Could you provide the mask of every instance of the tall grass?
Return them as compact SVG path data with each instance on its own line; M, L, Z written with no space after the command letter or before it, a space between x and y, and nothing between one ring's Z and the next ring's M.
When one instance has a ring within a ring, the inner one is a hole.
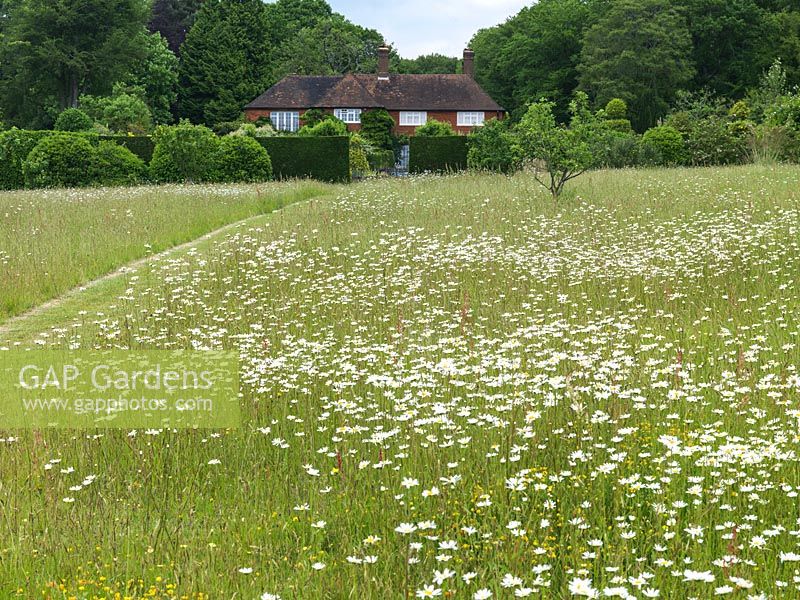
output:
M152 260L103 296L74 297L29 334L26 344L146 348L237 348L242 358L244 426L238 431L62 432L0 433L0 582L23 598L172 597L320 599L573 597L792 598L800 595L794 563L800 558L800 458L796 408L800 397L800 169L752 166L735 168L597 172L575 182L570 201L553 202L530 177L458 176L363 183L312 203L296 204L165 260Z
M321 193L326 188L321 184L296 182L241 186L176 186L100 189L60 190L0 193L0 322L136 259L194 239L229 223L272 211L289 203Z

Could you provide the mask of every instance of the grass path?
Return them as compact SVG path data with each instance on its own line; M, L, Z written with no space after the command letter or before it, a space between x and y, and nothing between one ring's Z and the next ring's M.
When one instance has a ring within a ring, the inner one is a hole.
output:
M270 212L256 215L225 225L194 239L159 252L139 258L87 283L71 289L55 298L51 299L5 321L0 323L0 350L7 348L9 344L19 346L35 332L39 332L62 320L61 316L73 316L78 313L109 299L126 288L131 276L151 262L174 256L178 256L194 249L198 249L211 243L238 229L251 226L263 221L297 203L290 203ZM312 202L325 196L320 189L320 194L304 199L300 203Z
M206 185L173 185L118 188L58 189L0 193L0 324L118 269L131 262L191 241L227 225L258 215L267 214L284 206L327 193L331 186L314 182L297 180L232 186Z

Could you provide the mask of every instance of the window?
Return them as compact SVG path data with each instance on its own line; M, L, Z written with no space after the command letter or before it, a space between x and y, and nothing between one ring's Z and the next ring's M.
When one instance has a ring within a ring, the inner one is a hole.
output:
M484 112L458 112L457 119L457 126L483 126L485 117Z
M354 108L341 108L334 110L334 116L339 119L346 123L357 124L361 123L361 116L362 110Z
M404 126L419 126L424 125L427 121L427 112L421 111L401 111L399 114L399 125Z
M299 128L299 112L295 111L274 111L269 115L274 129L278 131L285 131L296 132Z

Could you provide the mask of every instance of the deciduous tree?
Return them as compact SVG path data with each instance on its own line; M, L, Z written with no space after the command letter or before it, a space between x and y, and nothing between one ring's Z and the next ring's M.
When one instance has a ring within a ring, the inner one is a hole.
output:
M635 129L642 131L655 124L656 120L665 115L676 93L690 82L694 74L692 62L692 41L684 18L668 0L615 0L595 25L587 32L579 67L581 88L590 94L600 107L616 96L625 100L631 110L631 120Z

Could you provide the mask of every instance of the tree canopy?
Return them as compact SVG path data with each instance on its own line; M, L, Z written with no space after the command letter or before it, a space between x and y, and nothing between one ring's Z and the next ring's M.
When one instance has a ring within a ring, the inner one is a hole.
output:
M85 0L78 2L67 0L21 0L3 3L7 12L0 49L1 79L0 100L6 118L17 124L43 124L64 108L77 106L79 96L84 92L99 94L111 92L112 85L145 55L142 40L145 34L144 25L149 7L147 0Z

